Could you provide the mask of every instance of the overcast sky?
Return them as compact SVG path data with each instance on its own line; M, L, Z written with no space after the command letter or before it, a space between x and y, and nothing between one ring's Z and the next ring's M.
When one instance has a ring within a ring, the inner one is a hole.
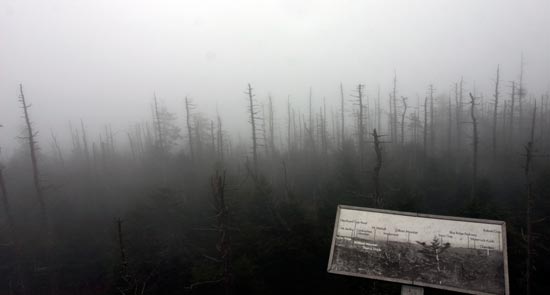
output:
M318 106L325 95L329 106L339 98L338 84L342 81L348 95L355 83L364 83L371 96L381 84L383 97L387 97L395 69L398 76L398 93L410 97L423 96L428 84L433 83L440 93L447 94L452 84L463 76L468 86L488 95L493 83L497 64L501 65L503 81L518 79L521 52L525 57L525 81L530 93L536 95L548 91L550 83L550 0L472 0L288 1L88 0L0 0L0 125L0 147L11 147L22 123L17 102L18 83L24 83L27 99L34 105L31 114L41 132L42 146L49 147L49 129L53 128L61 137L68 132L68 121L78 122L81 117L93 130L109 123L122 132L126 126L150 117L150 106L154 91L173 112L182 114L184 96L191 96L201 111L208 115L214 114L217 104L230 131L246 126L244 92L247 82L252 83L261 101L271 92L280 109L279 115L284 119L282 108L289 94L294 105L304 106L310 85Z

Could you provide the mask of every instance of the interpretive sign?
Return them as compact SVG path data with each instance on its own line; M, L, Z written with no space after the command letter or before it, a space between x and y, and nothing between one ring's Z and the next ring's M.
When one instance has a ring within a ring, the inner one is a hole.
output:
M444 289L472 294L509 294L505 221L496 221L431 215L345 206L338 207L328 267L328 271L332 273L390 281L406 284Z

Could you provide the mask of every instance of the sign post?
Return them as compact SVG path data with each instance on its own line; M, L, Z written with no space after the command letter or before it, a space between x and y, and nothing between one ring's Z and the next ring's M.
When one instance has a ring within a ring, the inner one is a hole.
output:
M503 221L486 220L412 213L346 206L338 206L328 267L328 272L338 274L361 277L394 282L403 284L401 294L423 294L422 286L479 295L509 294L506 236L506 227Z
M411 286L407 285L402 285L401 291L401 295L424 295L424 288L420 287Z

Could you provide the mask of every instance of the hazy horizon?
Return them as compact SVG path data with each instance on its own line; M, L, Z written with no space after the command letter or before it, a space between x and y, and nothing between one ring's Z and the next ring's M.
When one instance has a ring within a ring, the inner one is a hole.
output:
M550 89L550 34L549 1L218 1L6 1L0 3L0 125L0 146L9 154L23 124L17 99L19 83L23 83L28 101L32 103L31 116L40 133L39 140L44 149L49 148L51 128L63 142L69 143L68 122L78 125L83 119L93 137L108 123L121 132L134 123L151 119L150 108L154 92L182 124L184 96L192 97L199 111L212 118L218 107L227 130L248 140L245 90L247 83L252 83L259 101L265 101L270 93L276 104L276 115L280 123L284 122L286 101L289 95L293 105L305 110L309 88L313 89L314 109L318 109L326 96L327 107L339 108L339 83L343 83L348 98L357 83L364 83L369 97L375 96L379 84L385 108L395 70L398 81L398 95L408 96L415 106L417 96L423 97L429 84L434 84L438 95L446 95L460 78L464 77L466 89L488 97L492 94L497 64L501 66L502 94L509 95L508 81L519 79L521 54L525 58L524 79L528 95L540 96Z

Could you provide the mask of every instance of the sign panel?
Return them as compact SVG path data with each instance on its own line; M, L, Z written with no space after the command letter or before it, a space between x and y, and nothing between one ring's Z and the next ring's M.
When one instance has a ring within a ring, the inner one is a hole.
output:
M498 221L440 216L346 206L338 207L330 256L328 266L328 272L396 282L406 284L444 289L472 294L509 294L505 222Z

